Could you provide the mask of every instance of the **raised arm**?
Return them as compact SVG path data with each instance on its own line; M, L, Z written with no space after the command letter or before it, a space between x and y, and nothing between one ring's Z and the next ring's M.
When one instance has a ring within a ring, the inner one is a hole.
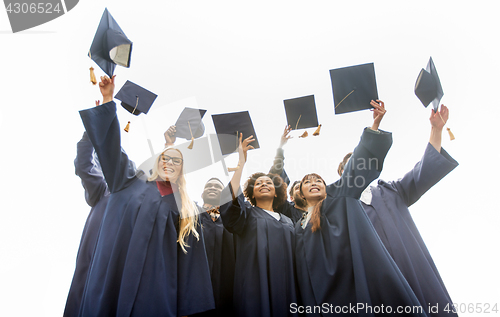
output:
M430 122L431 124L431 131L429 143L439 152L441 151L442 131L448 119L449 115L449 111L447 107L442 104L440 111L437 111L431 110Z
M77 144L77 156L74 161L75 167L75 173L81 178L82 184L85 190L85 199L89 206L94 207L108 191L107 185L99 163L93 156L93 146L85 131L81 139Z
M366 128L363 133L360 141L349 161L346 165L340 180L328 186L327 187L327 194L332 195L334 191L340 190L340 194L357 198L359 198L364 189L374 180L380 175L386 155L392 144L392 134L378 129L380 123L386 112L384 102L377 100L377 102L372 100L370 104L374 107L373 112L374 121L371 128Z
M288 186L290 183L290 181L284 169L284 152L283 147L291 137L289 134L291 130L291 126L286 126L282 135L280 139L280 143L273 163L273 166L270 168L269 173L271 173L279 175Z
M172 146L174 145L176 139L175 135L176 129L175 125L173 125L168 128L168 130L164 133L165 143L165 147Z
M442 104L441 111L434 113L433 110L430 118L431 128L431 136L422 159L400 180L389 183L398 193L403 199L407 206L411 206L426 192L456 167L458 166L458 162L451 157L441 146L441 134L444 126L448 118L448 109Z
M114 75L111 79L107 77L101 77L101 81L99 85L103 98L104 104L90 109L79 111L87 133L97 154L105 178L111 193L118 191L127 186L135 177L135 166L128 158L121 148L120 128L116 112L116 105L112 99L114 88Z
M240 132L239 141L239 160L238 165L228 186L221 192L221 205L219 210L221 215L221 218L225 228L232 233L239 234L243 232L246 222L248 209L249 205L245 203L243 195L240 189L240 185L243 167L246 162L247 154L247 150L255 148L249 144L255 140L252 135L251 136L242 141L242 135Z
M250 143L256 140L251 136L242 141L242 133L240 133L239 140L239 145L238 149L239 157L237 169L234 173L230 183L232 190L232 199L234 200L236 197L234 193L238 193L239 191L242 173L243 168L247 158L247 153L249 149L255 149Z

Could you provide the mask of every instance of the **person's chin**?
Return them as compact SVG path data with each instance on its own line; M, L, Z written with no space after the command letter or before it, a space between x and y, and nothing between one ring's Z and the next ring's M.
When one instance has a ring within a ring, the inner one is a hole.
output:
M306 200L322 198L324 195L323 193L319 192L311 192L306 199Z

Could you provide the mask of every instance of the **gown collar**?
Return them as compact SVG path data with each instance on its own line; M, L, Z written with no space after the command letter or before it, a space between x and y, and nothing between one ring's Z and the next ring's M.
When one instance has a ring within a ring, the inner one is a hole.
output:
M158 189L161 195L164 196L169 195L175 192L178 192L178 187L176 184L172 184L168 181L156 181Z

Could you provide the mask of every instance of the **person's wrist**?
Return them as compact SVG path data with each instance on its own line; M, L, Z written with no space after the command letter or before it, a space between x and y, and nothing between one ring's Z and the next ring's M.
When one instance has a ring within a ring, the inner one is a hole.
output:
M113 100L113 98L112 94L110 95L103 95L103 102L102 102L103 104L109 102Z

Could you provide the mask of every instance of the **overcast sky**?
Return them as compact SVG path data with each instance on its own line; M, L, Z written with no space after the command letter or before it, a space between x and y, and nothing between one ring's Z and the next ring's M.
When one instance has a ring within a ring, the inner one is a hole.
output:
M151 111L169 112L165 118L134 117L119 106L118 113L122 125L132 120L131 132L123 134L123 147L138 165L150 156L141 120L159 120L163 124L149 125L148 133L156 152L163 146L163 133L176 119L185 106L207 109L204 121L207 133L214 133L211 114L249 110L261 148L250 152L244 174L268 170L286 122L282 100L314 94L321 128L321 136L298 139L298 130L285 147L286 169L292 181L309 172L318 172L329 184L337 179L336 168L343 156L355 147L364 127L371 125L371 113L367 111L334 116L329 69L374 62L379 95L388 110L380 128L393 133L394 142L380 177L389 181L404 176L422 156L429 138L429 109L424 108L413 92L416 77L432 55L445 93L442 102L451 110L448 124L457 138L453 141L443 134L443 147L461 164L411 207L412 214L454 302L468 304L500 304L499 242L500 236L496 181L500 176L496 165L500 158L498 130L500 111L498 98L500 65L498 55L498 11L494 1L476 1L463 5L455 1L359 1L113 1L81 0L75 8L57 19L29 30L13 34L5 11L0 10L0 36L1 50L0 91L3 103L0 119L2 182L0 224L0 316L58 316L62 314L73 273L81 233L90 208L85 202L83 188L73 169L76 147L84 129L77 111L92 107L100 95L98 88L89 83L89 67L94 66L97 76L105 74L86 56L104 8L108 9L133 44L131 68L116 67L116 92L128 79L158 94ZM199 200L205 180L215 175L227 182L220 162L206 169L187 175L191 198ZM228 166L235 165L237 158L235 154L225 159ZM464 312L461 316L479 316Z

